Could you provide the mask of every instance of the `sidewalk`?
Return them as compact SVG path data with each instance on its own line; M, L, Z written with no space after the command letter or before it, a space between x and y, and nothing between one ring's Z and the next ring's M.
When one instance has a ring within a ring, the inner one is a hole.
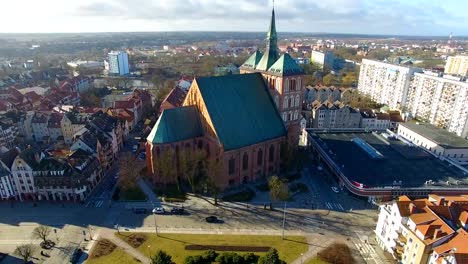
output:
M161 205L161 201L160 200L156 195L148 184L144 179L140 177L137 182L137 183L140 188L145 194L147 198L149 203L156 205L154 206L159 206Z

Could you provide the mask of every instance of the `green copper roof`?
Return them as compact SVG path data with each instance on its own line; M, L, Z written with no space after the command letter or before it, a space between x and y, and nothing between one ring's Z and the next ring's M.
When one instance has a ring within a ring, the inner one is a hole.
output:
M293 75L298 75L303 74L303 70L302 69L296 62L289 54L283 54L268 70L268 72L273 74L276 75L284 76Z
M267 34L267 39L277 39L277 35L275 21L275 13L273 8L271 19L270 26L269 30Z
M260 51L256 50L241 66L242 68L255 69L255 68L261 59L263 55Z
M273 8L270 26L269 30L267 34L267 40L265 53L264 53L262 58L255 69L262 71L266 71L277 61L279 57L277 43L277 35L275 23L275 13Z
M214 77L202 77L195 80L198 85L209 115L219 139L225 150L229 150L236 149L276 138L281 137L286 135L286 130L282 120L272 99L262 76L259 72L250 74L232 75Z
M202 136L203 132L201 127L199 115L196 106L184 106L186 107L181 107L164 110L147 138L147 140L154 144L161 144L175 142L197 137Z

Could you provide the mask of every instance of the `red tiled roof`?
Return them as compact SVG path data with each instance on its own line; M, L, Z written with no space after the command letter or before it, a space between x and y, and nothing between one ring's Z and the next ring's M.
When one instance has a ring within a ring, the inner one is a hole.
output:
M185 99L186 95L187 95L186 92L181 89L177 87L173 89L170 92L163 101L163 102L165 101L169 103L175 107L180 107Z

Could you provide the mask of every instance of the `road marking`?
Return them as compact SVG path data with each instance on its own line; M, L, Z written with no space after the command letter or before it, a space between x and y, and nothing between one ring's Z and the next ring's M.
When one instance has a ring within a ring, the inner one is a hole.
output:
M101 207L103 203L103 201L101 200L96 203L96 207Z
M344 209L341 204L338 204L338 207L342 210L344 211Z
M330 203L326 202L326 207L329 209L333 209L333 207Z

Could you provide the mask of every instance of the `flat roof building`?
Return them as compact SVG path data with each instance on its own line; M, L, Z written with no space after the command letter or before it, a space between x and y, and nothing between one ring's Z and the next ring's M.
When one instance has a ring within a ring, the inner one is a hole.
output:
M398 135L404 138L434 154L435 156L449 158L454 161L461 164L468 164L468 140L458 136L444 129L439 128L427 123L411 122L401 123L398 128Z
M422 149L404 140L400 140L397 135L390 132L382 133L359 131L337 131L329 130L328 132L308 131L312 149L314 150L320 161L336 179L341 187L358 196L387 199L401 195L423 196L433 192L443 195L456 194L468 194L468 171L446 160L441 160ZM378 158L374 158L367 150L377 154ZM366 146L364 150L356 141Z

